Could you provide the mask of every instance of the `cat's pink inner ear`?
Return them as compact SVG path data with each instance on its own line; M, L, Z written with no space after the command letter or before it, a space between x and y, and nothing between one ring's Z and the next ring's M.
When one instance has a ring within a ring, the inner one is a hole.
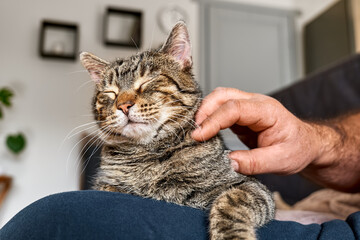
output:
M91 79L97 83L99 83L101 81L102 77L101 78L102 74L102 73L95 70L89 70L89 72Z
M188 32L185 23L181 22L180 22L175 25L162 49L162 51L174 57L176 61L180 63L183 68L187 67L191 67L192 65L191 46Z
M101 59L90 53L84 52L80 54L80 60L82 64L88 71L92 80L97 83L100 83L103 77L103 73L105 72L106 67L109 63L104 60Z

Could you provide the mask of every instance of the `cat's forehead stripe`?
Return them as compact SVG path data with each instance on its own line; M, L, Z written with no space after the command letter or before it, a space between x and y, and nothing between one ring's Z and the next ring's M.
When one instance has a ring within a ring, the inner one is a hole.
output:
M138 77L134 83L134 87L132 88L136 89L139 89L142 84L147 81L147 79L143 77L140 77L139 79Z
M116 76L116 77L118 80L120 75L119 72L119 66L114 68Z
M122 64L117 66L118 72L119 70L119 75L126 75L134 73L137 71L140 64L143 58L144 53L142 53L142 54L130 57L130 58L123 60Z
M108 81L109 85L120 84L118 85L122 88L131 88L132 85L138 76L142 77L145 75L146 69L147 69L146 64L143 63L144 57L147 54L144 52L137 55L124 59L117 59L113 64L109 73L108 74Z
M111 70L108 75L107 81L108 83L108 85L112 85L113 83L114 78L114 74L112 70Z

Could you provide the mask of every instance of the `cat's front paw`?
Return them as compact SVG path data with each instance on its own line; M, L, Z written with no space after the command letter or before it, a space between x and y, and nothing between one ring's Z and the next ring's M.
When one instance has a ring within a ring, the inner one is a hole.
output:
M210 214L210 240L222 240L226 239L233 240L256 240L256 235L254 226L251 223L245 216L247 215L242 213L238 209L230 207L224 204L222 204L212 208Z
M228 223L220 222L216 224L214 225L216 226L211 226L210 231L210 239L213 240L256 240L256 238L255 229L250 227L245 228L244 226L235 226L238 224L234 223Z
M210 213L210 240L223 240L227 239L236 240L255 240L256 238L254 219L253 212L248 203L244 200L245 196L241 190L237 189L231 189L218 197L213 204Z

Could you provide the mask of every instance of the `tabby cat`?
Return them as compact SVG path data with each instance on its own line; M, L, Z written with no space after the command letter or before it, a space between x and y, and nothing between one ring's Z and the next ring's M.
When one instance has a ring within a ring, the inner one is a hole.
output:
M108 62L86 52L80 53L81 62L97 85L93 102L93 110L101 132L101 136L104 141L100 169L95 181L95 189L132 194L166 201L201 209L210 210L210 239L256 239L255 228L263 225L274 217L274 204L271 193L261 184L256 179L236 173L232 168L228 157L229 151L225 150L221 139L217 136L208 141L200 143L193 140L191 134L195 127L194 116L201 102L201 92L192 74L192 61L190 44L187 28L183 22L179 22L173 28L167 40L161 49L142 52L127 58Z

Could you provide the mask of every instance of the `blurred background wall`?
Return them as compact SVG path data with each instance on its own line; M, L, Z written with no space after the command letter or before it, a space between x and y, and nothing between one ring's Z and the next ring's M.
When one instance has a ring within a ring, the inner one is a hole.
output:
M166 0L147 1L135 0L118 1L114 0L73 0L55 1L37 0L33 1L3 0L0 5L0 86L7 86L15 92L13 106L4 112L4 119L0 123L0 165L8 175L13 176L13 183L9 194L0 210L0 225L2 225L18 211L32 202L46 195L62 191L77 190L79 186L79 175L82 169L79 162L79 152L81 144L76 145L82 136L79 134L67 140L67 135L77 126L93 121L90 109L93 90L93 84L78 60L71 61L41 58L38 53L40 26L42 19L49 19L77 23L79 27L79 50L92 52L105 59L113 60L117 57L123 57L136 53L138 49L105 46L102 42L102 22L106 7L110 6L143 11L143 40L141 49L159 46L166 36L158 27L156 13L170 2ZM28 142L25 151L18 156L14 156L5 149L4 138L6 133L15 133L19 131L24 132ZM196 3L189 1L183 1L181 5L185 8L190 17L188 25L192 34L194 48L196 49Z
M0 209L0 227L4 224L21 209L35 200L53 193L79 189L79 177L82 169L79 157L81 133L69 138L68 136L79 131L71 132L74 128L92 121L90 104L94 86L78 61L47 59L40 57L38 52L40 25L43 18L77 23L79 27L79 50L92 52L105 59L128 56L137 52L137 48L115 47L105 46L102 41L103 16L107 7L112 6L120 8L140 10L143 12L142 45L139 51L160 45L167 35L159 28L158 17L164 7L175 4L185 10L193 48L194 70L197 77L201 78L200 60L201 50L201 34L199 2L187 0L178 1L158 0L69 0L56 1L35 0L31 1L9 0L1 0L0 5L0 87L10 87L15 94L12 108L4 110L4 119L0 120L0 167L5 174L13 178L12 188ZM296 75L292 82L304 75L302 41L303 26L336 1L334 0L232 0L231 2L299 12L295 18L296 58ZM27 147L18 157L8 152L4 145L6 133L14 133L23 131L27 139ZM201 84L206 85L206 79Z

